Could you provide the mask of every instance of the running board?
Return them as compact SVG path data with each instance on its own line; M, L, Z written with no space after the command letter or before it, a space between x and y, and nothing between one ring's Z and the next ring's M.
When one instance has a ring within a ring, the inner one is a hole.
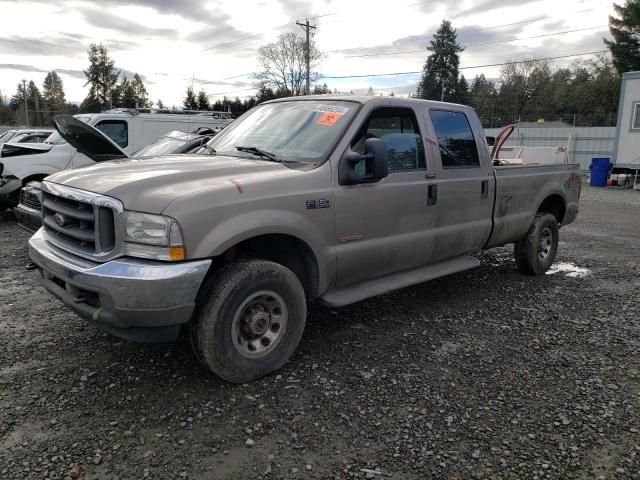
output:
M320 298L321 303L334 307L339 307L358 302L362 300L412 285L420 283L480 266L480 261L474 257L468 256L463 256L414 269L391 274L356 284L343 287L329 291Z

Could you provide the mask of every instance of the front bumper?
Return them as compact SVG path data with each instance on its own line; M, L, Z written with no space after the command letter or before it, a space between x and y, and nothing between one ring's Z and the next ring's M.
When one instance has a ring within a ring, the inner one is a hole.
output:
M196 296L211 264L211 260L203 260L175 263L135 259L127 257L103 263L96 263L74 256L46 242L42 228L29 239L29 257L39 268L41 284L51 293L73 309L83 318L102 329L119 337L142 342L172 341L177 337L181 325L190 321L195 305Z
M31 232L35 232L42 226L42 222L41 211L33 209L21 204L20 204L13 209L13 211L18 221L18 225L27 230Z

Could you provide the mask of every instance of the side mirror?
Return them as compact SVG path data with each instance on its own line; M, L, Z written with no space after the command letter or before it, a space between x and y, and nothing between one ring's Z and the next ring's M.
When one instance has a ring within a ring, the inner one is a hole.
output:
M350 185L364 183L372 183L377 182L388 176L388 156L386 147L383 141L377 138L367 138L364 143L364 156L349 149L340 160L339 169L339 181L340 185Z

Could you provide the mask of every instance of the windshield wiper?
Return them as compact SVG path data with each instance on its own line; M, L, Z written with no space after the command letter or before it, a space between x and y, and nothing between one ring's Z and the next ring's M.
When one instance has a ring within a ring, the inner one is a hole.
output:
M203 148L204 148L210 152L210 154L215 155L217 153L215 149L209 145L207 144L209 143L205 143L200 146Z
M238 151L250 153L277 163L301 163L297 160L283 159L278 157L274 154L256 147L235 146Z
M236 146L236 150L253 154L260 157L265 158L271 161L280 163L283 161L274 154L256 147Z

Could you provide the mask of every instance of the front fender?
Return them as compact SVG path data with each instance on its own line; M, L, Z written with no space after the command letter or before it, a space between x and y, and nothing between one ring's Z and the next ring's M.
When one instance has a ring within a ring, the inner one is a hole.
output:
M273 209L261 209L248 211L227 218L216 224L200 240L192 239L196 242L191 244L188 233L186 237L189 258L208 258L220 255L233 246L243 241L263 235L272 234L279 234L292 236L306 243L314 254L318 266L319 282L319 292L324 289L335 268L335 256L333 247L328 239L327 233L321 228L322 222L312 222L308 217L296 212Z

